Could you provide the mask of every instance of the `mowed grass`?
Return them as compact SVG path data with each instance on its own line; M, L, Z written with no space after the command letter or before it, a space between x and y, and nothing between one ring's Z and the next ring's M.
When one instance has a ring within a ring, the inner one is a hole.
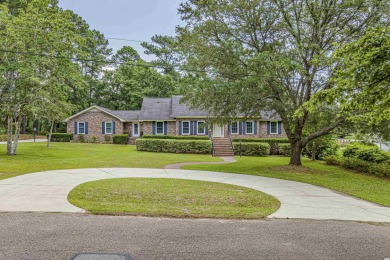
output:
M16 176L23 174L51 170L86 168L108 168L119 167L142 168L162 168L166 165L175 163L186 162L198 162L221 161L219 158L213 158L209 155L178 154L158 153L138 152L134 146L116 145L89 144L67 143L52 143L52 148L47 148L45 143L20 143L17 156L6 156L6 145L0 145L0 180Z
M80 185L71 191L68 197L69 201L74 205L95 214L122 215L132 215L187 218L216 218L239 219L261 219L275 212L280 206L280 202L271 196L258 191L238 186L208 182L170 179L111 179L91 182Z
M271 157L236 157L237 162L232 164L212 165L195 165L182 167L186 169L225 172L230 173L235 173L269 177L281 179L290 180L312 184L324 187L350 195L356 197L386 206L390 206L390 180L361 174L350 171L334 166L330 166L321 161L312 161L303 157L303 163L305 167L292 167L286 166L290 158L270 156Z

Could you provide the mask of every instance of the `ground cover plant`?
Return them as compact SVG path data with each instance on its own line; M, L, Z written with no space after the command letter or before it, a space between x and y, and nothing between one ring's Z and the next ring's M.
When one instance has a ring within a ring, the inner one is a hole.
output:
M69 143L53 143L51 148L47 148L45 143L20 143L18 156L5 156L6 146L0 144L0 179L3 179L23 174L50 170L63 169L92 168L132 167L139 168L163 168L165 165L182 162L196 162L221 161L221 159L204 155L182 154L152 153L136 151L134 146L111 145L93 144Z
M120 215L125 214L134 215L151 216L201 218L261 219L275 212L280 206L280 202L271 196L255 190L233 185L199 181L170 179L145 179L132 178L128 179L119 179L101 180L82 184L71 191L68 197L69 201L76 206L83 208L93 213L98 214Z
M244 157L240 158L236 156L237 163L216 165L193 165L182 167L185 169L211 171L245 174L269 177L308 183L338 191L350 195L386 206L390 206L390 180L382 178L357 173L335 166L330 166L321 161L312 161L307 158L302 158L304 167L285 166L289 163L289 158L276 156L262 157Z

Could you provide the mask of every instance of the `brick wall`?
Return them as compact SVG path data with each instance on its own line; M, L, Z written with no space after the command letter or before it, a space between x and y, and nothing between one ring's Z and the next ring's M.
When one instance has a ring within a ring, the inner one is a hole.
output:
M92 140L93 136L97 138L99 142L104 142L106 134L102 134L102 122L115 122L115 134L123 134L124 130L124 124L119 120L99 110L91 110L79 116L68 121L67 126L67 132L74 134L74 126L75 122L88 122L88 134L84 135L86 140ZM78 140L78 135L74 135L74 140ZM112 134L107 134L107 137L112 137Z

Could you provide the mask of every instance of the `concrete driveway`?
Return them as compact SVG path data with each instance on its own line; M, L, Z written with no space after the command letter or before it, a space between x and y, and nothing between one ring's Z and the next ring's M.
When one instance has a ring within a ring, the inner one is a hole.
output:
M224 173L165 169L114 168L116 169L84 169L49 171L24 175L0 181L0 211L5 212L85 212L67 202L67 194L79 184L95 180L117 178L170 178L207 181L237 185L254 189L270 194L280 200L282 207L268 218L288 218L334 220L345 220L383 222L390 222L390 208L380 206L326 189L311 185L302 183L256 176Z

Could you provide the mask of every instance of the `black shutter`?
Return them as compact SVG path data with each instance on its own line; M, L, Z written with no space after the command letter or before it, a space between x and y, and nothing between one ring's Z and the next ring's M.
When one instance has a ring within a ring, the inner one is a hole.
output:
M105 122L102 122L102 134L105 134Z
M88 122L85 122L85 134L88 135Z
M113 127L112 133L115 134L116 134L116 129L115 131L116 126L115 128L116 125L115 122L112 122L112 129Z
M77 135L78 133L78 122L74 122L74 134Z

